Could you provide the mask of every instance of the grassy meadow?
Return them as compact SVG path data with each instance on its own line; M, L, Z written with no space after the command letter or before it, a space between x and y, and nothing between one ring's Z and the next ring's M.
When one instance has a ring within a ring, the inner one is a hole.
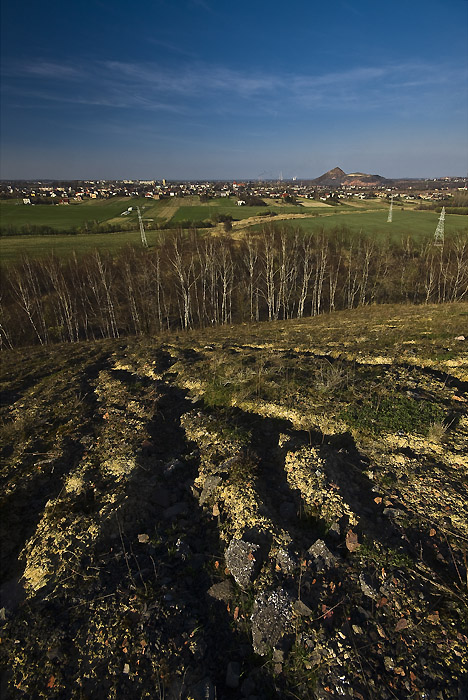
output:
M174 214L170 220L176 223L180 221L193 220L197 221L210 219L216 215L230 215L235 220L241 220L255 216L261 216L271 212L275 213L279 217L285 214L303 214L308 213L308 209L300 203L296 205L286 204L276 199L264 198L268 207L256 206L237 206L237 198L218 197L203 204L195 202L187 203L184 197L183 203ZM320 202L316 207L317 210L324 208L328 210L329 207ZM311 200L305 200L307 204ZM309 204L317 205L315 202Z
M2 227L11 226L20 227L26 225L49 226L57 230L66 230L81 226L88 222L104 223L117 217L119 221L125 221L126 217L119 216L129 206L135 206L145 202L144 199L133 200L130 204L128 198L114 198L110 199L91 200L69 205L48 205L44 204L30 205L24 205L22 200L0 200L0 223Z
M159 224L173 224L175 228L188 221L198 222L211 220L217 216L231 215L239 235L248 226L257 231L270 222L280 225L285 220L285 224L309 232L322 228L326 231L344 226L358 233L380 238L387 237L397 241L409 236L417 242L433 235L440 215L436 212L394 207L392 224L387 223L388 203L380 200L359 200L333 207L321 202L305 200L296 205L284 204L278 200L266 199L268 206L237 206L235 198L215 198L206 203L200 203L200 197L195 196L157 200L145 198L115 198L107 200L91 200L66 206L56 205L24 205L21 200L0 201L0 227L48 226L57 231L70 231L100 224L126 227L130 224L136 227L137 221L136 206L140 207L144 221ZM139 244L140 236L138 231L122 231L115 233L79 233L75 235L10 235L0 237L0 262L5 265L16 261L25 253L34 257L41 257L52 252L59 256L87 253L95 249L116 252L129 243ZM446 230L448 234L467 231L466 217L448 214L446 218ZM157 242L160 232L147 230L147 238L150 246ZM134 210L124 217L121 213L132 206ZM270 213L277 215L271 218L264 215Z
M388 238L398 241L408 236L417 242L433 236L439 219L439 214L436 212L409 210L402 211L393 209L393 222L387 223L388 210L382 208L371 212L348 210L344 212L340 210L332 213L325 213L309 218L296 219L286 222L307 232L315 231L323 227L324 231L342 227L346 227L353 231L377 238ZM446 215L445 222L445 233L450 234L462 231L468 232L468 226L466 217L455 215ZM261 225L257 224L254 228L259 229Z
M37 259L52 254L65 259L75 253L79 256L95 251L116 253L127 245L141 245L140 231L124 231L126 232L67 235L21 236L11 236L0 238L0 263L5 266L19 261L23 254ZM150 247L155 244L161 235L161 231L146 231L146 238Z

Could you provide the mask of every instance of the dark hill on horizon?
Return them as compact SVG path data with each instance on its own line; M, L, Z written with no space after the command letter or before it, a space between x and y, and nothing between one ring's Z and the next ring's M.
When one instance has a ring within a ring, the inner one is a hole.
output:
M383 185L392 182L391 180L379 175L374 175L358 172L347 174L339 167L335 167L311 181L317 185L334 187L335 186L346 185L368 186Z

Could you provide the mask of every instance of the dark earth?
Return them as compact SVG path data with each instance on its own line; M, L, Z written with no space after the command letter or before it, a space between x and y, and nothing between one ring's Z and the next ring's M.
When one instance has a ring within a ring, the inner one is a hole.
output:
M468 415L467 304L424 307L374 307L298 321L221 328L152 338L119 339L9 351L2 354L1 580L0 639L2 698L112 699L145 698L200 700L291 698L462 700L468 698Z

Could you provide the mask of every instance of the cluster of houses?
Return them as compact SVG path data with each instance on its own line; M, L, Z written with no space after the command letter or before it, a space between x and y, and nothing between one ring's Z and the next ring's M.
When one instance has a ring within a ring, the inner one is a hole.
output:
M249 197L280 200L289 197L297 197L321 200L338 199L388 197L392 194L408 201L415 200L438 200L467 190L467 178L442 178L438 180L396 181L384 186L337 185L336 187L322 186L312 181L304 181L291 180L272 182L249 181L241 182L234 181L168 182L164 180L75 181L59 183L47 182L0 182L0 197L21 199L25 205L32 205L37 201L46 200L50 203L66 205L87 200L117 197L143 197L157 199L198 195L201 199L215 197L236 197L239 206L243 206Z

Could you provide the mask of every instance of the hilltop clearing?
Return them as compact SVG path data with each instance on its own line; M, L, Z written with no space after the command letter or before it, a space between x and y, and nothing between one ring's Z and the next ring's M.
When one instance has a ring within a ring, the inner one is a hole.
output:
M1 698L144 698L200 700L291 698L326 700L333 698L459 700L468 690L468 500L467 479L468 427L468 303L429 306L372 306L305 319L214 328L208 330L68 344L4 352L2 359L1 582L1 654L6 664L0 687Z

